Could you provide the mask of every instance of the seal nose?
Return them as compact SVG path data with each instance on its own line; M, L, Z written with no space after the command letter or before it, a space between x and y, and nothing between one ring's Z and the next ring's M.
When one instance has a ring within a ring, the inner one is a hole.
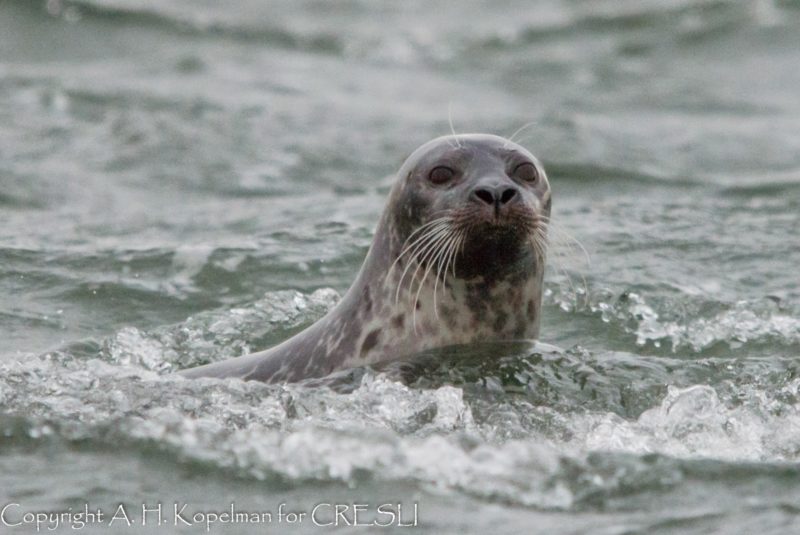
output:
M480 201L490 205L494 205L501 206L506 204L515 198L518 194L517 188L504 185L503 186L491 187L482 186L474 189L472 193L473 197Z

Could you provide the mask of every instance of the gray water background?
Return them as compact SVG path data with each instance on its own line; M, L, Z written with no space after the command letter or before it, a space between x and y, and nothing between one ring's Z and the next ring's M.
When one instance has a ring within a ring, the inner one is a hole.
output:
M275 510L280 502L305 512L318 502L418 503L420 526L399 533L800 533L800 5L795 1L412 1L390 3L360 1L0 0L0 504L20 503L25 510L77 510L85 503L111 511L118 504L189 503L192 510ZM466 348L440 357L446 363L410 385L368 369L344 378L344 388L181 380L169 374L176 369L268 347L318 319L350 284L366 252L394 171L415 146L450 131L449 116L457 132L483 131L507 136L532 122L517 138L545 163L554 192L554 218L558 222L546 284L542 342L556 346ZM326 533L308 523L296 526L219 526L213 533ZM86 527L99 533L171 532L176 528L124 527ZM567 234L586 246L589 262Z

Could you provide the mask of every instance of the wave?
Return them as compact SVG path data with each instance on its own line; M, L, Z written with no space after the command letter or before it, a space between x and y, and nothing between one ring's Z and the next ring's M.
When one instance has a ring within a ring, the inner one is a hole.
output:
M90 450L109 448L163 452L177 463L205 466L244 478L293 486L318 483L407 482L493 501L543 509L596 508L620 495L675 488L699 474L719 478L795 474L800 454L800 434L795 400L800 384L796 379L779 388L743 385L740 392L720 394L717 388L701 384L670 388L637 417L626 417L604 410L603 403L584 403L571 409L532 403L516 394L503 395L489 383L484 385L444 385L428 388L411 387L370 371L363 375L357 388L348 394L298 385L270 385L211 379L193 381L149 371L134 365L111 364L96 359L87 361L59 361L51 357L1 365L0 397L6 416L0 419L5 446L34 448L62 440ZM545 357L563 372L581 360L573 355L556 364L557 353ZM639 381L662 381L640 366ZM635 381L616 386L638 388Z
M268 347L287 337L299 328L305 327L331 309L339 299L338 293L331 289L320 289L308 295L295 291L268 292L265 297L250 304L222 311L210 311L199 313L176 325L144 331L131 327L124 328L103 342L101 354L104 359L113 363L142 366L147 369L168 372L235 357Z
M742 4L717 0L693 0L658 3L553 3L538 6L535 16L518 16L531 10L524 2L509 6L504 13L497 13L497 8L489 3L467 6L440 6L436 9L419 2L410 2L389 9L362 2L345 2L326 8L331 24L308 23L307 16L314 3L298 2L291 5L243 1L217 6L210 4L199 6L195 3L132 2L117 0L63 0L49 3L48 13L72 21L90 21L117 26L132 25L198 38L220 38L287 49L405 63L450 61L455 57L470 58L477 52L492 53L497 50L523 49L543 42L588 35L609 35L620 41L620 54L641 53L671 40L678 45L729 35L742 28L772 27L782 21L783 8L751 9ZM407 19L421 9L429 10L428 20L411 23ZM376 30L370 16L395 21ZM474 19L474 24L463 26L463 18ZM489 11L494 17L482 17Z
M146 331L126 327L102 342L81 341L40 356L18 355L0 363L0 428L6 448L34 449L61 442L90 451L158 452L172 462L282 486L401 482L489 501L548 510L579 510L603 507L632 492L675 491L698 474L719 478L752 474L780 477L795 470L800 458L800 416L796 402L800 395L800 368L795 357L694 358L643 356L621 352L594 353L579 347L567 350L541 344L483 344L437 350L379 370L364 368L342 374L336 381L283 385L213 379L186 380L170 372L211 360L233 357L283 338L324 314L339 299L335 291L323 289L310 294L288 291L271 293L247 306L198 314L177 325Z
M204 12L193 5L181 10L180 5L165 6L161 3L153 3L149 6L145 3L133 3L108 1L66 0L57 3L51 14L63 16L78 20L88 20L123 25L142 26L195 37L220 37L239 41L266 44L282 48L304 50L319 53L341 53L342 45L337 35L325 32L314 32L302 33L269 24L269 12L262 9L250 18L225 16L236 12L228 9L212 12Z
M604 187L614 188L626 184L655 184L680 188L706 184L706 181L699 178L695 179L690 177L670 177L648 173L643 170L612 167L590 163L557 161L553 162L545 162L548 176L558 181L559 184L569 184L573 182L580 184L591 183L594 188L600 183Z
M619 294L616 299L606 300L608 296L600 297L588 305L589 311L600 318L604 323L616 326L635 338L636 347L667 348L673 353L687 349L695 353L704 354L714 350L721 344L729 350L740 350L746 345L749 351L760 346L781 346L787 348L800 348L800 314L780 303L777 299L743 300L733 303L706 302L689 304L683 303L686 308L700 311L677 313L673 310L663 315L638 292L626 291ZM572 299L563 300L559 296L558 301L569 308Z
M677 37L677 42L719 35L723 30L732 31L736 28L771 24L773 19L749 9L745 6L723 0L655 2L596 2L578 3L566 8L560 5L549 16L532 23L525 21L513 31L491 36L485 39L484 44L497 47L514 47L525 44L533 44L556 38L599 33L622 35L626 32L642 36L642 32L650 32L652 43L640 39L638 46L630 42L622 52L641 52L648 49L658 41L663 45L664 28Z

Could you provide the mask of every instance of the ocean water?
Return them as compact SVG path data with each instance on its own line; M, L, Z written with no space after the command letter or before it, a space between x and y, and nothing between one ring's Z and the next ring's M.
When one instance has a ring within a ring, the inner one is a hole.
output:
M103 511L104 521L60 522L60 532L125 533L366 533L800 534L800 5L795 1L654 0L650 1L510 0L410 1L0 0L0 506L6 507L0 533L37 532L34 512ZM268 385L214 379L187 381L171 374L178 369L267 348L320 318L348 287L365 255L394 172L414 147L451 129L509 135L530 122L517 138L544 162L553 188L555 221L540 343L456 348L429 355L413 378L387 370L356 369L324 384ZM222 521L231 509L261 514L262 524ZM365 504L360 521L390 523L386 528L351 526L356 504ZM113 518L121 504L131 523ZM401 515L378 515L378 504Z

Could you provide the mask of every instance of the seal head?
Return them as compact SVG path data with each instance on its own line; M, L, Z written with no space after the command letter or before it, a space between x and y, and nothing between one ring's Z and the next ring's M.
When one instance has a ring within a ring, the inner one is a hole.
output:
M313 325L273 349L184 371L184 377L238 377L249 380L292 381L323 376L340 369L393 360L434 348L480 341L534 339L538 338L547 234L551 205L550 185L542 165L531 153L512 141L493 135L467 134L436 138L414 151L400 168L365 261L352 286L335 308Z

